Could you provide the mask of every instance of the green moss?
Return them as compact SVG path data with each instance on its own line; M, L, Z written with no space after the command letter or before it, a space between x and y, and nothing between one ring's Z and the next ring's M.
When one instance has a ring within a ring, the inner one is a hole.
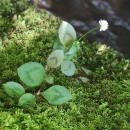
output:
M16 0L0 0L0 36L2 37L9 31L13 28L13 25L12 24L15 19L16 19L17 15L24 11L26 8L27 10L28 4L26 0L18 0L20 1Z
M17 72L17 68L21 65L27 62L32 61L40 62L44 65L46 64L46 60L48 56L52 50L52 47L56 37L56 33L59 26L60 21L56 18L48 15L44 12L37 11L31 7L23 11L17 14L17 18L14 22L10 23L13 28L8 30L8 33L4 34L0 41L0 130L130 130L130 87L129 61L122 58L118 55L112 50L110 50L100 56L96 53L98 48L96 44L92 45L87 45L83 41L81 44L81 50L78 54L74 61L77 67L77 71L75 76L71 77L67 77L60 72L59 73L59 69L52 71L55 76L55 84L63 85L68 88L71 92L73 96L73 100L64 104L60 106L56 106L50 105L43 99L37 100L37 105L33 108L22 109L17 106L18 99L12 98L6 95L2 88L2 84L8 81L15 81L22 84L28 91L35 93L35 91L27 89L25 85L20 81ZM87 75L81 70L82 66L90 70L91 70L91 74ZM86 77L89 79L88 83L83 83L79 77ZM44 90L50 86L46 83ZM24 6L21 4L23 10Z

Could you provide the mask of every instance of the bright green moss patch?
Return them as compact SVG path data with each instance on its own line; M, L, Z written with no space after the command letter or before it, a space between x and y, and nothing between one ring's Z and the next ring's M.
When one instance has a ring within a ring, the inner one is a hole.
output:
M2 37L7 33L13 28L13 24L12 26L13 21L17 18L17 15L24 11L24 10L28 8L28 5L26 0L0 0L0 36Z
M21 84L25 87L26 91L35 94L35 91L28 88L19 80L17 72L17 68L21 65L27 62L38 62L42 64L46 64L47 57L52 51L52 47L56 37L56 33L60 23L58 19L54 17L48 15L44 12L37 11L31 7L17 14L17 19L13 22L10 23L12 28L8 30L8 33L4 34L0 40L0 130L129 130L130 128L130 75L129 70L130 68L129 61L124 59L111 50L107 51L101 55L97 54L98 49L97 45L86 45L86 43L81 42L81 50L73 61L75 62L77 69L76 74L72 77L68 77L64 75L57 69L52 72L55 74L54 80L54 84L59 84L64 86L72 92L73 99L65 104L58 106L49 105L46 100L42 99L37 99L37 105L31 108L21 109L17 106L18 99L7 96L1 85L9 81L13 81L17 82ZM87 75L82 69L83 67L91 71L91 73ZM88 78L88 83L83 83L80 77ZM43 88L44 91L51 86L46 83Z

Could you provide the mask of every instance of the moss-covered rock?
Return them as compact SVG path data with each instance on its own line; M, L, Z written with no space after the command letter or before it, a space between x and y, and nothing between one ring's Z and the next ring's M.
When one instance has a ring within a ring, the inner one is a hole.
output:
M97 54L98 47L95 43L92 47L92 45L87 45L83 42L80 43L81 49L73 61L75 62L77 69L75 76L71 77L67 77L60 72L59 69L52 71L55 76L55 84L63 85L68 88L71 92L73 96L73 100L64 104L60 106L56 106L50 105L43 99L38 99L37 103L34 107L30 108L23 109L18 107L18 99L7 96L2 87L2 84L9 81L14 81L20 83L25 87L26 91L35 94L37 90L28 89L19 79L17 72L17 68L21 65L27 62L31 61L40 62L45 66L48 55L51 53L53 44L55 40L57 31L60 21L56 18L48 15L44 12L36 11L34 8L30 7L24 11L25 7L23 3L20 11L13 13L17 15L17 19L11 22L12 29L8 29L9 26L7 26L8 33L4 34L0 40L0 130L129 130L130 128L130 85L129 60L126 60L117 55L113 50L109 50L102 54L101 55ZM91 73L87 75L82 69L83 67L91 71ZM88 79L88 82L84 83L79 77L84 77ZM44 85L43 91L51 85L45 84ZM5 16L7 19L8 13ZM3 20L4 15L1 15ZM9 12L8 10L5 12Z

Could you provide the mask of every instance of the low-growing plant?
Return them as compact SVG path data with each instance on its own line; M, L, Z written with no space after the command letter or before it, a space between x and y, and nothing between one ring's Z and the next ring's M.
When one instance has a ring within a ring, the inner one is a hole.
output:
M54 84L54 78L51 74L50 76L49 70L52 69L59 67L62 73L67 76L72 76L75 74L76 68L74 62L71 60L73 59L80 48L79 43L80 40L89 33L96 30L100 28L100 32L101 31L107 30L108 24L105 20L106 27L103 28L100 22L99 21L100 26L97 27L84 34L82 37L77 40L76 36L76 32L74 28L68 23L64 21L63 21L60 26L59 28L57 40L54 43L52 52L47 59L47 64L44 66L41 64L37 62L29 62L22 65L17 69L18 75L20 79L24 84L30 88L34 88L39 87L38 92L34 95L30 93L26 93L24 87L18 83L11 81L8 82L2 85L5 91L9 96L13 97L15 96L19 98L18 106L22 106L22 107L35 105L36 99L37 96L41 96L46 99L49 103L55 105L59 105L64 103L72 99L72 96L70 92L66 87L59 85L54 85L52 86L48 89L42 92L42 87L39 86L44 82L46 82L50 84ZM87 79L83 79L84 81Z
M17 69L17 72L20 79L24 84L30 88L35 89L33 88L39 87L38 92L34 95L25 91L25 88L20 84L16 82L10 81L2 85L5 91L9 96L14 97L14 96L18 98L19 99L18 104L18 106L26 107L27 106L31 106L35 105L36 99L37 96L41 96L46 99L49 103L55 105L59 105L64 103L72 99L72 96L69 90L63 86L59 85L54 85L52 86L48 89L42 92L42 87L40 87L43 82L46 82L50 84L54 84L54 78L49 72L50 69L59 67L61 68L61 72L67 76L71 76L75 74L76 68L73 62L71 61L76 54L76 53L79 49L79 44L76 40L76 33L73 27L68 23L64 21L63 21L60 26L58 34L59 34L58 37L53 46L53 50L51 54L49 56L47 60L47 65L43 66L43 65L37 62L29 62L22 65Z

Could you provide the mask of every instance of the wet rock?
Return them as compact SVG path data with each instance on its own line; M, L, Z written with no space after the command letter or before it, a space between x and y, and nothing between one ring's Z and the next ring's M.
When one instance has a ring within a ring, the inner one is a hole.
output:
M101 32L98 30L88 35L87 38L90 42L95 41L97 41L105 44L122 53L125 57L130 58L130 0L29 0L31 1L36 5L41 8L45 9L51 13L67 21L73 25L77 31L83 33L90 30L99 25L98 21L102 19L107 20L109 24L109 29L106 31Z

